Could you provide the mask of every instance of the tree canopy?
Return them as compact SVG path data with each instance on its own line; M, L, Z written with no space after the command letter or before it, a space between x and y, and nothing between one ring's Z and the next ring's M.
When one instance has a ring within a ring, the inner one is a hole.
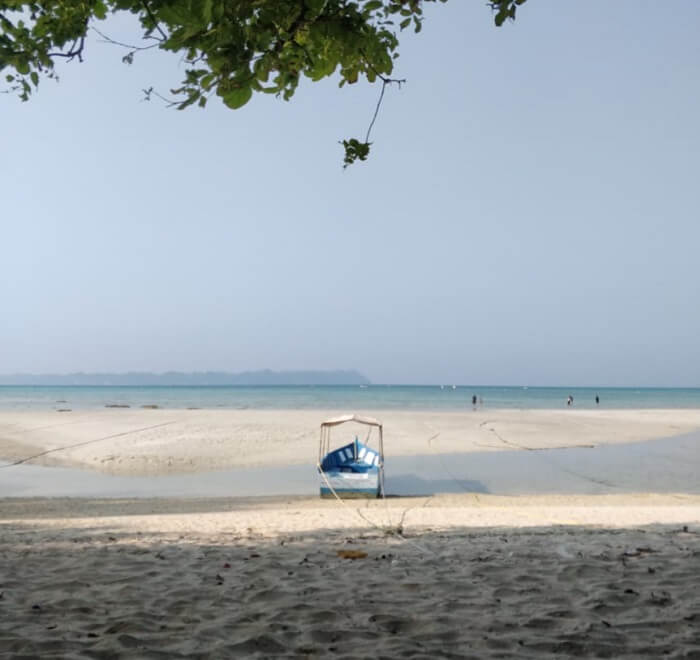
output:
M399 51L399 33L405 29L422 30L424 5L448 0L69 0L0 0L0 71L9 91L15 91L22 100L28 100L42 78L56 78L56 60L81 61L87 56L87 45L92 33L127 49L122 59L130 65L140 51L156 48L176 54L186 62L185 77L165 96L155 86L145 91L147 98L154 94L181 110L194 105L205 107L212 96L218 96L228 108L237 109L246 104L255 92L277 95L288 101L295 93L302 75L314 82L337 73L341 87L364 78L371 83L380 82L382 95L387 84L403 82L391 78ZM102 31L102 23L109 15L125 11L137 17L142 31L131 44L114 41ZM371 123L366 139L343 140L346 166L369 155ZM516 8L527 0L493 0L487 3L493 9L496 26L515 17Z

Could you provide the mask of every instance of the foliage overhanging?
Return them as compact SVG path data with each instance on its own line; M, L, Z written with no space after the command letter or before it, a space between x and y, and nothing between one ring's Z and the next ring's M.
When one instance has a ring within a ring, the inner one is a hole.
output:
M169 103L181 110L195 104L203 108L214 94L233 110L247 104L254 92L275 94L288 101L295 92L303 75L314 82L337 73L340 86L357 82L361 78L386 85L396 81L391 78L399 46L398 34L405 29L422 30L424 4L448 0L70 0L0 0L0 72L9 92L15 91L23 101L28 99L43 77L56 78L56 60L82 61L91 31L110 41L99 26L111 13L126 12L136 15L141 27L141 45L118 44L128 49L122 59L130 65L139 51L157 48L180 55L186 63L184 79L170 93ZM494 0L486 3L493 9L496 26L515 17L516 8L527 0ZM358 158L364 160L369 152L369 130L366 140L344 140L346 166ZM150 88L145 95L164 96Z

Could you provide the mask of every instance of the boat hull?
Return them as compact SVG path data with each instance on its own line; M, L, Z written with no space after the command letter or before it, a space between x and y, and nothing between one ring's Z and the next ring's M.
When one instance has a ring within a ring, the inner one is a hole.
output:
M360 473L331 470L325 473L325 480L322 475L320 487L320 497L325 498L334 498L336 493L340 498L377 498L381 494L379 474L379 470L375 468L374 470Z

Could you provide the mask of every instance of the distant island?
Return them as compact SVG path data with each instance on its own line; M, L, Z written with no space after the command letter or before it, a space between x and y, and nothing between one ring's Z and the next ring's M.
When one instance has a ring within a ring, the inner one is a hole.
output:
M249 386L304 385L367 385L371 382L362 374L353 370L312 371L282 371L260 370L237 373L219 372L194 372L190 373L178 372L153 373L148 372L106 373L36 374L22 374L0 375L0 385L31 386L54 385L73 386L219 386L234 385Z

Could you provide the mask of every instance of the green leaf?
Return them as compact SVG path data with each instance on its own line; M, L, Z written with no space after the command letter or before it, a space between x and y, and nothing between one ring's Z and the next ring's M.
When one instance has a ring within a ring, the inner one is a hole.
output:
M93 10L95 17L100 20L104 20L106 17L107 9L104 3L100 0L95 3Z
M202 9L202 13L204 21L207 26L211 22L212 18L213 0L204 0Z
M230 108L237 109L245 105L250 99L252 95L252 89L249 85L228 91L223 96L223 102Z
M316 13L320 13L323 9L326 3L326 0L305 0L305 4L312 12Z
M39 77L37 72L33 70L30 74L30 76L31 80L35 87L38 87L39 81Z
M209 90L215 78L215 74L209 73L202 77L200 81L200 85L203 90Z

